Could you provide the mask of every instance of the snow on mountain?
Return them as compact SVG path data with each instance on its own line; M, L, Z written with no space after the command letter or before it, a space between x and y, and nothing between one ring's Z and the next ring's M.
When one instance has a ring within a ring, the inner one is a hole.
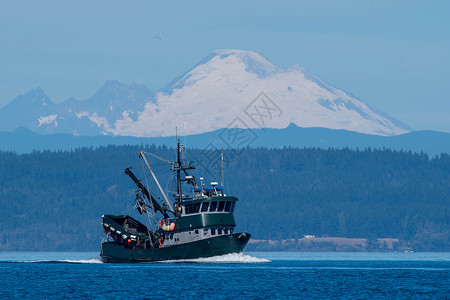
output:
M322 127L334 129L344 129L364 133L380 135L395 135L408 132L409 128L387 115L381 115L372 110L363 102L348 95L344 92L327 84L317 77L308 73L298 65L288 69L282 69L274 65L257 52L237 50L218 50L202 61L189 71L156 94L156 102L147 104L136 120L125 118L117 121L111 131L115 135L150 136L166 136L173 135L175 127L182 128L184 134L195 134L227 127L254 128L268 127L273 128L286 128L291 122L301 127Z
M42 115L38 120L39 123L38 127L42 126L44 124L50 124L55 121L58 115L56 114L51 115L46 117L42 117ZM57 122L55 122L55 127L57 127Z
M29 91L27 93L16 98L0 110L0 131L12 131L19 127L32 128L37 128L39 124L40 119L42 123L45 118L54 114L53 108L54 104L44 92L41 88L37 88Z
M147 137L164 136L174 136L176 126L181 134L198 134L228 127L249 128L286 128L291 122L301 127L321 127L333 129L344 129L357 132L381 135L397 135L411 131L408 127L388 115L371 108L363 102L350 96L343 91L329 85L299 66L284 69L277 67L257 52L238 50L218 50L205 58L184 74L156 93L138 84L126 85L116 81L108 81L91 99L80 101L73 98L55 105L44 92L38 88L18 97L0 110L0 131L11 131L18 127L22 126L38 133L70 133L74 135L114 135Z

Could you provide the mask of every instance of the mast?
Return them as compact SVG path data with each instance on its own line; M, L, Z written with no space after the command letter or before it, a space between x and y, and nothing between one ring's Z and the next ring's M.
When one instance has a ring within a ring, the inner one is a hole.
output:
M177 170L177 187L178 197L178 201L180 204L182 200L181 181L180 171L181 167L180 148L180 143L178 139L177 146L177 167L176 172Z

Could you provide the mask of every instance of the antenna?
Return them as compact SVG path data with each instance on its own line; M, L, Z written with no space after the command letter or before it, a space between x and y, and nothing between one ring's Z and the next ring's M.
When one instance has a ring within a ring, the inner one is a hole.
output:
M223 160L224 162L223 157L223 151L221 154L221 168L222 176L222 180L221 184L223 188L224 186L224 171Z
M185 148L185 152L184 156L186 159L187 155L187 135L186 133L187 129L186 131L187 125L186 127L186 122L184 122L184 126L185 132L184 131L185 135L185 145L184 143Z

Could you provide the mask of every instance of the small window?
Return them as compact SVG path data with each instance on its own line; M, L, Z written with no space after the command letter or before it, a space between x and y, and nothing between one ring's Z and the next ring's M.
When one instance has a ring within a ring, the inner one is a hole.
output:
M229 212L231 207L231 202L229 201L227 201L225 205L225 212Z
M200 203L196 203L194 204L190 204L185 206L185 210L186 214L191 214L198 213L200 209Z
M224 228L224 234L227 235L228 233L228 228Z
M210 212L214 212L216 209L217 205L217 201L212 201L210 205L210 209L209 210Z
M217 211L223 211L225 203L224 201L220 201L218 207Z
M230 212L233 212L235 206L235 202L232 202L231 205Z
M211 235L215 235L216 233L215 229L211 229Z
M222 230L220 227L218 230L218 235L222 235Z
M202 203L201 212L206 212L208 211L209 203L210 202L204 202Z
M208 229L204 229L203 232L204 235L207 235L208 233Z

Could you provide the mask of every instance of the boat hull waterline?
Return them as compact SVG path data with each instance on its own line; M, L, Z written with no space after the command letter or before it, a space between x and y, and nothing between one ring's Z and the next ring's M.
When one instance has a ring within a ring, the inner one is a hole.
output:
M148 249L129 249L121 245L110 242L103 242L101 245L101 252L100 256L103 263L134 263L158 261L203 258L241 252L249 240L251 235L247 233L235 233L196 241L167 247Z

